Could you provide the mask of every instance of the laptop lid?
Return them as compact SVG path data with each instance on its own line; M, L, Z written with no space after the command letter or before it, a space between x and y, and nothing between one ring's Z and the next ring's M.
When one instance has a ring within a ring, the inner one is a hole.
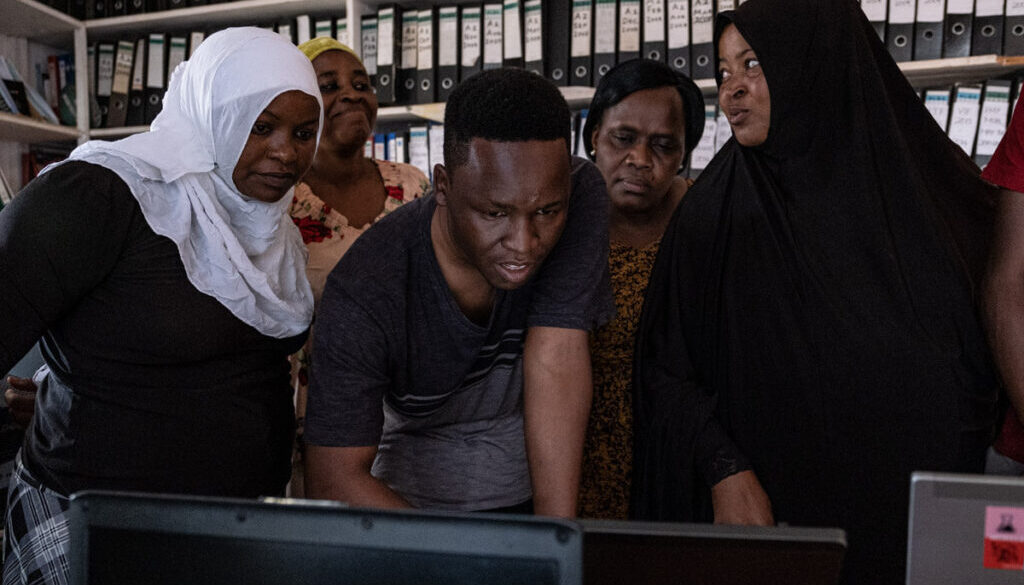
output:
M401 511L349 508L339 504L304 501L285 503L96 492L85 492L72 496L70 505L71 583L79 585L165 585L200 582L205 585L313 585L345 583L355 585L395 585L427 583L577 585L582 581L580 528L569 522L523 516Z
M907 585L971 584L975 585L1024 584L1024 479L1015 477L925 472L912 473L908 536Z
M841 529L777 527L581 520L584 533L584 584L589 585L606 585L626 583L641 583L649 585L748 585L794 583L806 585L833 585L837 583L846 547L845 533Z

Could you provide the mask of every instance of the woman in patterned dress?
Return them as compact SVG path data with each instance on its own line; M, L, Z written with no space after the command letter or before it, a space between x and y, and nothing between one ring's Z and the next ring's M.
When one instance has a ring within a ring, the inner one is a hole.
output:
M611 201L609 265L617 311L616 316L591 337L594 392L584 451L578 514L584 517L624 519L628 516L632 467L632 365L635 334L648 279L663 233L674 210L691 183L678 175L703 133L704 103L700 90L691 80L656 61L637 59L620 64L602 78L589 109L589 116L583 133L587 151L604 175Z
M303 43L299 47L312 61L324 104L324 125L321 142L313 166L302 182L297 185L290 213L299 228L309 251L307 273L317 307L327 276L358 236L378 220L404 203L422 195L429 189L429 181L419 169L411 165L371 159L364 156L364 146L375 125L378 103L368 74L359 58L350 48L331 38L321 37ZM290 494L297 497L303 496L302 438L312 337L293 358L293 385L296 391L297 437Z

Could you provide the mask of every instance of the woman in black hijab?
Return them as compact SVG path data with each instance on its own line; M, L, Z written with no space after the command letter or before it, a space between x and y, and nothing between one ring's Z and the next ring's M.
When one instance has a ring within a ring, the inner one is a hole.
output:
M717 18L720 100L735 133L693 186L668 227L648 288L636 352L636 473L632 513L638 518L717 521L757 523L774 520L794 525L843 527L849 535L844 583L903 583L909 479L913 470L981 472L993 426L997 381L976 312L975 295L987 255L994 191L978 178L978 169L940 130L886 51L854 0L751 0Z

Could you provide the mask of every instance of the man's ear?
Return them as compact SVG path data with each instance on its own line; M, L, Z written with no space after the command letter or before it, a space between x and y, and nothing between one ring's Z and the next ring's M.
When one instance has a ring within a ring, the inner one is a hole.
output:
M450 183L447 170L443 164L436 164L433 171L434 177L434 194L437 205L443 207L447 205L447 199L450 187Z

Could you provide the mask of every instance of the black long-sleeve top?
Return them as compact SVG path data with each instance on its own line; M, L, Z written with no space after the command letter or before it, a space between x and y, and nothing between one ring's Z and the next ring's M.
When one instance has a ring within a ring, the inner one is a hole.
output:
M0 372L8 370L39 338L53 379L40 389L35 415L23 448L23 460L30 471L47 486L66 494L88 488L249 497L280 492L287 480L294 419L287 356L301 346L306 334L282 340L264 336L190 283L173 241L153 233L126 184L112 170L82 162L70 162L54 169L31 182L0 215Z

